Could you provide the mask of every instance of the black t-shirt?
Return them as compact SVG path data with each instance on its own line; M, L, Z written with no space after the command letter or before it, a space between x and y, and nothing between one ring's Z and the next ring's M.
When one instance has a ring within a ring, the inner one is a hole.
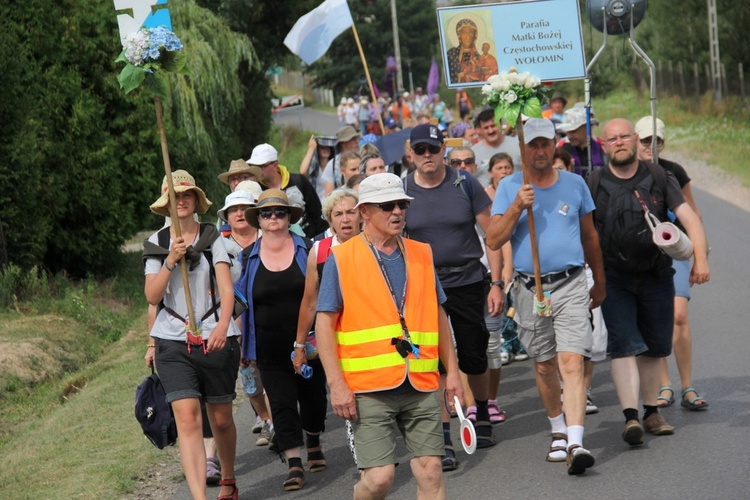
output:
M672 173L676 178L681 189L691 181L691 180L685 169L679 164L659 157L658 163L666 170Z
M256 329L257 357L258 368L262 370L294 370L290 357L296 337L298 314L304 291L305 277L294 259L289 267L282 271L274 272L267 269L261 260L254 282L252 296Z

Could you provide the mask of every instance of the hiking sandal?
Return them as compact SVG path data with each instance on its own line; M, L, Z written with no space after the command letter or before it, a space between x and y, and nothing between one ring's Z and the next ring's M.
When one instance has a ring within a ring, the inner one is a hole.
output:
M312 472L318 472L326 470L326 460L322 451L322 446L315 446L317 447L307 448L307 459L308 457L307 465L311 473Z
M295 466L289 468L288 473L287 479L283 482L283 489L286 491L295 491L301 489L304 484L305 480L305 472L303 468Z
M232 486L233 488L231 495L221 495L217 497L217 500L238 500L239 493L237 492L239 491L236 485L236 478L231 478L227 479L222 479L219 483L220 486Z
M546 461L551 462L563 462L567 460L568 449L567 446L567 434L561 433L552 433L552 441L546 457ZM554 441L560 441L561 439L565 443L561 445L554 445ZM564 454L560 457L552 455L557 452L564 452Z
M681 406L688 409L692 411L699 411L707 409L709 405L702 396L701 397L693 387L689 387L682 390L681 395ZM685 399L686 395L691 392L695 393L695 398ZM703 403L696 403L696 401L703 401Z
M659 395L657 399L657 404L658 408L665 408L671 406L675 403L674 392L673 388L669 386L662 386L659 390ZM667 391L670 393L669 397L662 396L661 393ZM667 403L661 404L658 403L660 401L664 401Z

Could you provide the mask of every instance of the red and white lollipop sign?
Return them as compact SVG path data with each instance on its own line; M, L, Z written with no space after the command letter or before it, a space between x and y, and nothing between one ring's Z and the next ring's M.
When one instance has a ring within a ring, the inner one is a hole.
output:
M472 454L475 452L477 443L476 436L476 432L472 422L467 418L465 417L459 400L457 396L454 396L455 409L460 422L460 436L462 445L467 454Z

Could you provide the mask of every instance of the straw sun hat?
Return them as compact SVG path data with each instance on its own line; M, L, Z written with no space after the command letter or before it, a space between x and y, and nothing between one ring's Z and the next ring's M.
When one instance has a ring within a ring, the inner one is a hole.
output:
M286 193L278 189L268 189L261 194L257 201L256 205L245 210L245 219L250 225L256 228L260 228L258 217L260 210L267 208L280 207L288 208L291 211L290 216L289 225L293 224L299 221L303 214L303 209L298 206L290 205Z
M200 214L206 213L212 204L207 198L205 194L200 188L196 186L193 176L184 170L177 170L172 173L172 177L175 193L183 193L191 190L195 191L197 197L195 213ZM158 215L166 217L170 216L169 209L169 203L167 179L165 174L162 184L161 191L161 195L150 207L151 211Z
M262 177L262 171L258 166L250 165L244 160L240 159L231 161L229 170L218 175L219 180L228 185L230 177L237 174L249 174L254 176L259 181Z

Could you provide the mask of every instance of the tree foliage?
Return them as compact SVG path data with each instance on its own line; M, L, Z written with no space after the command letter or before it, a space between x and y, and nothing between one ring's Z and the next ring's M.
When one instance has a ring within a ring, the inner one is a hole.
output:
M64 270L75 276L110 273L122 243L139 229L161 225L159 218L150 214L148 206L157 197L164 173L152 99L135 91L127 96L120 90L116 78L120 68L113 62L121 48L113 3L94 0L59 2L31 0L0 3L0 70L4 75L4 88L0 98L0 220L8 260L27 269L39 264L52 271ZM185 168L195 175L200 185L209 185L209 196L222 201L227 189L211 188L217 174L239 155L239 115L245 91L237 82L238 65L252 57L252 46L244 36L233 33L211 13L187 0L172 5L173 22L188 51L194 50L200 56L190 63L197 75L194 79L171 80L173 91L166 122L173 168Z

